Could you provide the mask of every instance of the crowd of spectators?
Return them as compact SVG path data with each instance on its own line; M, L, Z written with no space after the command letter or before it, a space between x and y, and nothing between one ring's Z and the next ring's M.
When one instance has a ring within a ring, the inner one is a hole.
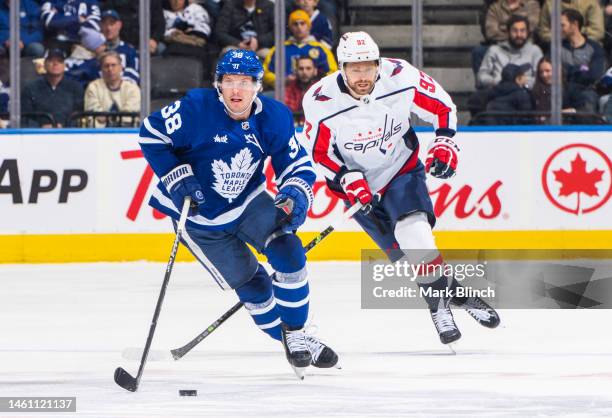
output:
M40 78L22 80L22 113L49 113L58 126L69 126L71 115L81 112L137 112L140 107L140 72L138 55L139 37L139 2L135 0L21 0L20 54L27 59L22 64L35 66ZM485 112L540 112L530 118L498 118L495 123L546 123L549 119L552 72L550 53L551 0L485 0L482 27L485 41L473 49L472 65L476 82L475 91L467 103L472 116ZM242 48L254 51L264 64L264 94L274 88L276 78L274 36L274 4L272 0L150 0L151 31L148 43L151 54L171 60L173 56L186 56L201 62L203 81L212 82L212 70L218 57L229 49ZM612 68L608 69L612 60L612 0L561 0L563 112L580 114L603 114L612 124ZM296 122L300 122L301 98L310 85L323 76L338 69L332 50L337 38L337 5L335 0L284 0L288 14L285 53L286 102L296 114ZM9 0L0 0L0 114L8 111ZM121 126L127 124L124 119L112 120L85 115L99 126ZM48 119L36 114L27 123L36 126L49 126ZM57 100L66 100L57 106Z
M62 127L85 123L89 126L125 126L127 119L109 119L108 113L138 112L140 108L139 27L139 2L135 0L21 0L20 45L23 66L31 66L39 78L22 80L22 114L30 114L23 126ZM274 72L274 3L270 0L151 0L149 13L151 29L149 43L150 54L171 60L173 56L186 56L202 62L204 83L212 81L211 72L219 56L229 49L240 48L254 50L266 66L266 88L273 88ZM338 69L331 48L334 42L335 0L321 0L322 9L334 14L331 20L319 7L319 0L286 0L289 26L287 44L287 97L295 98L318 77ZM7 115L9 98L9 0L0 0L0 113ZM91 115L97 111L103 116ZM310 58L300 64L303 57Z
M551 0L496 0L487 2L483 25L484 42L473 49L472 64L476 82L476 90L469 99L468 106L472 115L498 113L499 117L489 118L487 122L497 124L520 123L549 123L552 71L550 56L551 20ZM590 123L601 113L608 122L612 123L612 103L608 105L612 84L612 77L603 75L612 61L612 0L561 0L561 24L562 46L561 53L563 93L562 100L562 111L567 114L583 115L583 123ZM512 113L517 114L522 112L525 116L508 117ZM572 122L581 122L580 118L575 116Z

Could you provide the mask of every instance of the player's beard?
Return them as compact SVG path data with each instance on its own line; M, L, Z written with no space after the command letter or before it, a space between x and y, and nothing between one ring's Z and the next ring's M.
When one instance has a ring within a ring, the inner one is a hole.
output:
M374 82L369 80L358 80L357 82L350 84L349 83L349 88L355 93L360 96L366 95L372 92L374 86Z

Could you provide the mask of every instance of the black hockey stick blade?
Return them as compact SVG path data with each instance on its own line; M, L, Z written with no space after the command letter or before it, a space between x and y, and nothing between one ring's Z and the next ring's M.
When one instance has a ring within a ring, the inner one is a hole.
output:
M115 371L114 376L114 380L118 385L127 390L133 392L137 391L138 385L138 380L130 375L126 370L119 366Z

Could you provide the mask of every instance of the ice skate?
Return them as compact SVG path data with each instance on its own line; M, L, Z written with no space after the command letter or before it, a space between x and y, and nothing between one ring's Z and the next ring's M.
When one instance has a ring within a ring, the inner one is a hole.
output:
M441 306L436 309L430 309L431 316L441 341L444 344L449 344L454 342L461 338L461 334L455 323L451 310L445 306Z
M306 344L312 358L311 365L318 368L330 368L335 366L339 368L337 365L338 361L338 356L335 351L321 341L316 337L312 335L306 334L305 337Z
M456 298L451 299L451 304L462 308L480 324L488 328L494 328L498 326L500 322L499 316L495 310L483 300L478 297L469 297L463 300Z
M286 324L282 324L281 328L282 332L282 341L285 351L287 359L300 381L304 379L304 370L311 364L312 359L306 340L306 335L303 329L293 330L289 329Z

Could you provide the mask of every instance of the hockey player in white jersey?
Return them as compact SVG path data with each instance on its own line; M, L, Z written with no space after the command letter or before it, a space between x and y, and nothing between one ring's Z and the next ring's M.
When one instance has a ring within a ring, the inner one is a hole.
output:
M393 262L402 259L432 267L444 263L434 241L432 230L436 220L425 182L425 173L443 179L453 176L457 168L459 148L453 139L456 131L456 109L450 97L436 81L404 60L380 57L378 46L366 32L345 33L340 40L337 52L340 70L323 78L307 91L303 100L305 116L305 135L312 149L313 160L324 173L329 188L351 204L358 200L367 208L354 218ZM445 345L461 338L449 305L461 306L484 327L495 328L500 321L496 311L479 298L425 298L441 341ZM424 166L418 158L419 140L410 125L411 113L433 124L437 136L429 146ZM420 287L454 291L459 285L453 277L428 277L424 275L417 280Z

